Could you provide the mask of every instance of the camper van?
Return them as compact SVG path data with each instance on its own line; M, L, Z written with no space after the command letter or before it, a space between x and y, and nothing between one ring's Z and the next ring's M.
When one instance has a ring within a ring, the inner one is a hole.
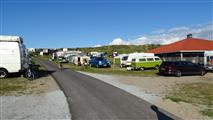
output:
M23 40L21 37L17 36L0 36L0 78L4 78L8 76L8 73L16 73L21 72L29 67L29 62L28 53L26 48L24 44L23 45Z
M154 53L130 53L132 54L124 55L120 60L120 66L123 67L127 67L131 66L131 63L133 58L137 58L149 56L154 56Z
M205 70L213 71L213 51L205 51L204 54L204 67L207 69Z
M143 57L133 58L131 64L131 66L126 68L128 69L126 70L142 70L150 68L153 68L158 69L160 65L162 62L160 58L156 56L151 57L151 56L147 57Z

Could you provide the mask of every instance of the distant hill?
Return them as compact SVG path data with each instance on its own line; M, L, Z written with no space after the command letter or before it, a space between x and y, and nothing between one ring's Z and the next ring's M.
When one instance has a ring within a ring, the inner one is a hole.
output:
M111 45L107 46L95 47L79 48L69 48L69 50L77 50L87 52L97 51L98 52L105 52L109 55L113 53L114 52L118 52L120 54L127 53L140 52L144 52L148 50L150 50L156 48L160 46L159 44L148 44L146 45Z

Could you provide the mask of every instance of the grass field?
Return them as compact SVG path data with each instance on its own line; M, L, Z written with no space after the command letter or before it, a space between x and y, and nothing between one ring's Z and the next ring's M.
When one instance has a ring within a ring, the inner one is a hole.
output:
M171 101L180 102L185 102L195 104L195 105L199 105L203 107L203 110L201 112L202 114L207 115L211 117L213 117L213 83L211 82L203 82L201 83L192 83L188 84L180 85L171 92L168 94L166 98L173 100Z
M107 74L118 75L124 75L139 76L159 76L157 75L158 71L156 70L152 70L136 71L127 71L126 68L122 68L115 66L114 68L113 66L110 68L96 68L88 66L77 66L73 64L64 64L64 66L69 68L73 70L80 71L88 72L93 73Z

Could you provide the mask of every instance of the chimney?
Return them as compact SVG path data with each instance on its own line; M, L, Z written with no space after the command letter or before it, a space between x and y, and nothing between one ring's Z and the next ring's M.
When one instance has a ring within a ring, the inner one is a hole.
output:
M192 34L190 33L191 34L187 34L187 38L192 38Z

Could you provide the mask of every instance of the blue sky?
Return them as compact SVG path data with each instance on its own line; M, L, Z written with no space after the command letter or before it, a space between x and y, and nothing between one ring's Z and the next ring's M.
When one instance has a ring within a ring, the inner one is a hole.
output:
M213 5L213 0L197 0L196 2L192 0L150 0L99 0L24 0L1 0L1 13L0 11L1 34L8 35L18 35L23 37L26 45L29 47L43 48L45 47L49 48L70 47L87 47L97 45L104 45L113 44L113 41L117 41L125 44L133 41L137 41L137 39L142 38L144 43L150 43L150 36L156 36L155 39L159 39L156 37L164 34L168 35L168 31L177 28L183 28L186 32L186 33L192 29L195 30L201 26L208 26L209 31L212 33ZM182 33L181 36L176 36L175 40L179 38L186 37ZM208 38L209 34L204 35L199 35L205 38ZM169 33L171 39L173 34ZM168 39L163 39L165 43ZM139 41L138 44L142 44Z

